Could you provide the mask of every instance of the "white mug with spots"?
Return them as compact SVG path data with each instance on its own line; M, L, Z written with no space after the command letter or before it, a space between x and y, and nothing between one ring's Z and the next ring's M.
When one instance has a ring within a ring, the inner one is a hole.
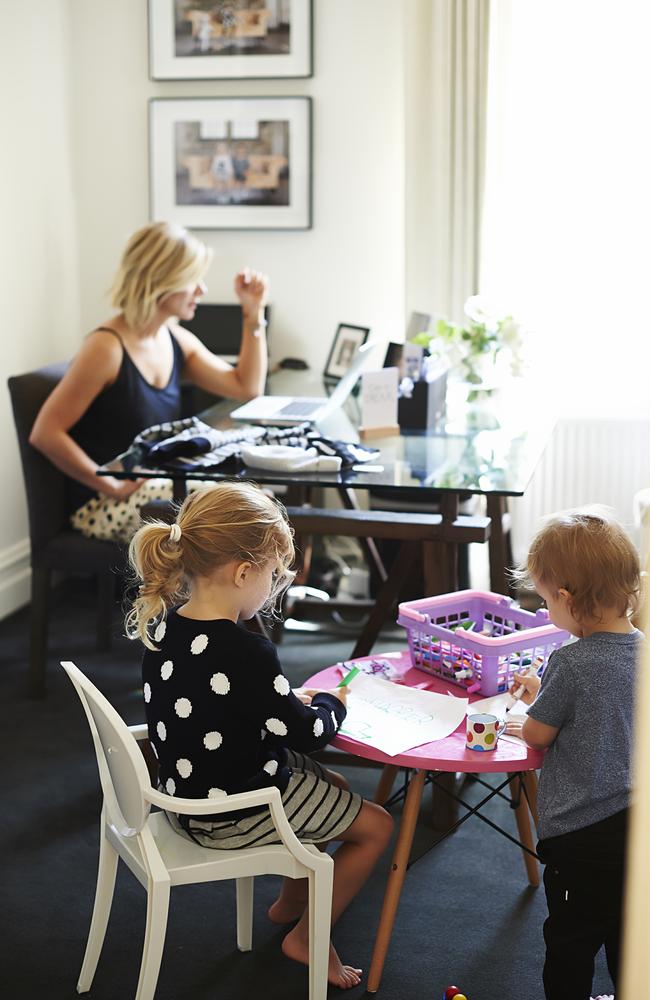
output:
M466 748L478 751L491 751L496 749L499 737L504 731L507 723L493 714L482 713L467 715L466 734Z

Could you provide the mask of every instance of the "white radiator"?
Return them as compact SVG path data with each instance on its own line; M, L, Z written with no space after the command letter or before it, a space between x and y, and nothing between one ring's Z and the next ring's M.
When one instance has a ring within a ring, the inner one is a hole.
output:
M543 516L558 510L590 503L601 503L612 507L637 544L641 541L633 519L633 497L638 490L650 486L650 420L571 420L561 421L557 426L524 497L510 499L514 556L517 562L524 558L530 541Z

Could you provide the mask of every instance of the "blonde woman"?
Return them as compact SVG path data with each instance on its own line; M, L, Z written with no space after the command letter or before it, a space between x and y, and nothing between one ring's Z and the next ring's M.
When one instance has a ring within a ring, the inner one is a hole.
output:
M263 392L267 366L264 309L267 293L267 278L246 268L235 276L234 287L244 313L239 360L234 368L213 354L176 320L190 320L207 289L204 281L212 251L182 227L159 221L139 230L128 240L112 290L112 305L119 311L87 336L68 371L42 407L30 435L30 442L68 476L68 506L72 525L89 537L128 539L138 523L138 508L150 498L172 496L169 481L126 481L97 476L97 468L127 449L134 437L147 427L179 417L181 377L218 396L245 401Z
M346 689L292 691L272 642L240 625L272 602L293 578L294 545L284 509L253 484L226 482L189 495L172 525L157 521L142 526L132 539L129 555L141 586L127 620L127 634L145 644L142 671L144 702L150 740L158 762L160 786L169 794L184 798L207 798L273 786L279 788L288 821L301 842L323 845L330 841L342 842L334 854L332 925L361 888L389 842L393 821L383 808L350 791L345 778L322 767L308 755L324 746L335 736L346 714ZM279 842L267 808L199 817L167 813L178 833L207 848L225 851ZM308 888L305 880L286 879L267 916L275 923L295 924L284 937L281 949L288 958L309 964ZM362 970L343 963L330 944L329 982L342 989L358 986Z

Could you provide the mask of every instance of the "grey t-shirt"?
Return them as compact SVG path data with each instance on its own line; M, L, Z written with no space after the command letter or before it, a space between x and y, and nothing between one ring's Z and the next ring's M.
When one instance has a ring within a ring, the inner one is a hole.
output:
M627 634L599 632L563 647L552 654L543 676L541 689L528 714L539 722L559 728L558 736L546 752L539 785L539 837L546 838L561 835L601 821L626 807L630 798L632 737L637 661L643 636L639 629Z

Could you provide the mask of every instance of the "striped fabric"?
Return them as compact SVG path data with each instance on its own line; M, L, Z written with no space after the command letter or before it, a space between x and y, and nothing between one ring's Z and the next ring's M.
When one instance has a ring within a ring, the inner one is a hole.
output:
M288 750L288 761L292 773L282 797L283 806L291 827L301 842L318 844L338 839L339 835L351 825L358 815L363 801L360 795L328 783L326 771L314 760L297 752ZM269 812L265 810L239 820L225 820L221 822L206 822L192 818L189 822L189 831L183 830L175 814L167 814L175 830L205 847L219 849L235 849L255 847L280 842Z

